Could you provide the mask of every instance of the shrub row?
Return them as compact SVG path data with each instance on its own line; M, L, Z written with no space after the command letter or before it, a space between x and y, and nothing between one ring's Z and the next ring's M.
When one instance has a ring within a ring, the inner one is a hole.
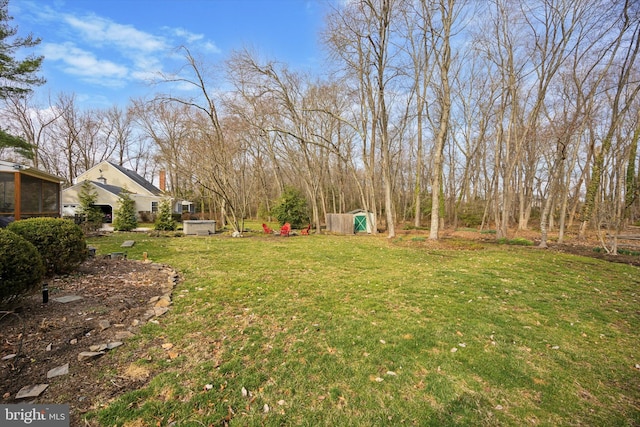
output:
M87 256L87 251L85 238L81 228L72 221L58 218L32 218L13 222L5 229L0 229L0 302L5 302L19 297L31 291L41 282L44 275L61 274L72 272Z

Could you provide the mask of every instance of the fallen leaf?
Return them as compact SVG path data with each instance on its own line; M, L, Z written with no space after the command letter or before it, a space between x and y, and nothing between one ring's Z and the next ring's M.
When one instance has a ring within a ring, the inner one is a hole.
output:
M454 353L458 351L458 349L459 348L455 347L450 350L453 354Z

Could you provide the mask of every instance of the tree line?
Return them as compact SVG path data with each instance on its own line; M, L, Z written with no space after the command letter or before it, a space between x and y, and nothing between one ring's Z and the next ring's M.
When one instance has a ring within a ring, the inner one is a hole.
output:
M61 176L71 183L76 176L102 160L111 159L151 179L161 168L167 172L168 187L174 196L196 200L199 211L239 228L242 218L267 215L274 200L290 186L305 193L313 226L319 230L327 214L361 208L376 212L389 237L395 236L397 223L429 228L430 239L437 239L443 226L495 228L497 237L507 237L508 229L540 228L542 246L546 246L549 230L557 230L559 242L573 226L582 237L589 227L614 233L638 219L638 140L640 136L639 80L640 4L631 0L359 0L336 4L326 16L321 39L327 56L324 70L302 71L248 49L231 53L224 61L213 64L186 45L178 48L185 62L179 73L160 76L157 84L191 86L189 98L168 90L150 99L132 99L127 106L100 110L81 110L72 94L62 94L45 105L37 105L34 96L6 94L3 111L11 132L30 143L33 165Z

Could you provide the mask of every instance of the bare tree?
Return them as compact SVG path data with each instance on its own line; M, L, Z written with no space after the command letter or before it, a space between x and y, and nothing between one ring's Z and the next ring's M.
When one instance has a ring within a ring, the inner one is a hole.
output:
M619 61L613 81L607 91L610 95L609 116L608 125L599 148L594 158L591 173L591 178L587 187L582 213L582 222L580 230L580 237L584 238L587 226L592 217L598 192L601 185L605 159L612 149L612 144L624 117L632 105L640 89L640 85L631 79L637 66L636 62L640 48L640 15L638 10L630 0L625 0L618 8L613 9L618 15L619 25L610 48L611 58L615 58Z
M40 168L53 172L54 171L48 159L48 154L44 152L49 130L60 116L60 110L53 108L41 108L35 104L33 94L17 96L7 96L4 100L4 109L7 121L13 124L12 128L17 135L21 135L32 148L33 167Z
M219 107L220 103L214 96L214 89L205 73L206 67L201 60L197 59L185 45L178 50L184 55L185 66L177 75L164 75L163 82L185 84L197 90L198 95L194 97L180 97L169 95L163 95L157 98L163 102L175 103L197 111L207 119L207 127L200 127L198 139L202 144L206 144L207 162L187 165L177 165L186 174L191 173L197 184L205 188L220 198L222 222L228 220L235 231L241 232L243 228L242 223L246 210L245 199L241 197L242 191L241 186L245 184L244 179L237 179L245 170L235 171L235 168L243 164L234 164L236 150L228 151L232 144L227 139L222 124ZM193 173L197 171L201 172L204 179Z

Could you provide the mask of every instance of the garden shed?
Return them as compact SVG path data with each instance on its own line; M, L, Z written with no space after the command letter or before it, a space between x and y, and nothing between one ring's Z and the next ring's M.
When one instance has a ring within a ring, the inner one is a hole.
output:
M326 229L328 232L332 232L344 234L353 234L362 232L372 234L376 228L376 218L375 213L361 209L357 209L344 214L327 214L327 225Z

